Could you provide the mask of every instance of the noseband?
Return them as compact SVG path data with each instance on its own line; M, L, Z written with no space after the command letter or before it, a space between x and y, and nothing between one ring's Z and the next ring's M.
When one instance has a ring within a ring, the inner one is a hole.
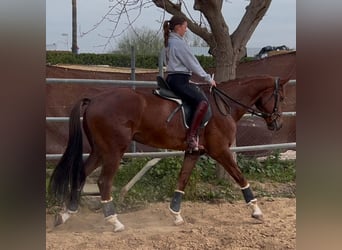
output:
M266 103L272 99L273 96L275 100L274 105L274 107L272 113L265 112L254 109L234 99L216 87L213 87L213 94L216 105L222 115L228 115L228 113L224 114L220 108L217 102L217 98L221 98L219 99L224 103L226 107L230 110L230 107L226 99L228 99L243 107L247 109L247 112L252 113L250 114L255 115L261 117L265 119L267 118L271 118L271 123L276 121L281 115L278 109L279 101L279 78L275 78L275 85L273 93L270 97L270 98Z

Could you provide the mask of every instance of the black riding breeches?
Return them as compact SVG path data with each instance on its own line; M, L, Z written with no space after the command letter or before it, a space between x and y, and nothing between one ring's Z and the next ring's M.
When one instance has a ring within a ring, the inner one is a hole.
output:
M208 104L208 100L207 98L200 88L195 84L189 83L190 77L190 75L184 74L169 74L166 79L167 82L172 91L178 96L185 102L191 105L193 108L195 110L199 103L203 101L207 102Z

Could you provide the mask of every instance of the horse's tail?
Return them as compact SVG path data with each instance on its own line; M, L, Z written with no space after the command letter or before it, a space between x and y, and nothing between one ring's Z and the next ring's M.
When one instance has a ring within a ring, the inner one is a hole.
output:
M61 159L55 168L51 176L48 189L49 197L52 201L60 203L64 201L68 198L77 197L78 189L79 185L84 182L85 178L84 166L82 156L83 152L83 148L82 131L80 118L81 112L81 107L89 104L90 100L91 99L85 98L75 104L71 111L69 119L69 137L66 149Z

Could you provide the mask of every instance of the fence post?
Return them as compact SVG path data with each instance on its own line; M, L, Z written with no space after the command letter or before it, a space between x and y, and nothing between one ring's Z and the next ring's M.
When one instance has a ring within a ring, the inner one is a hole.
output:
M135 64L136 60L135 51L135 47L133 46L131 46L131 80L135 81ZM131 150L132 152L136 152L136 142L134 141L132 141L131 146ZM131 88L135 89L135 85Z
M136 60L135 51L135 47L133 46L131 46L131 80L133 80L134 82L135 78L135 64ZM135 86L132 87L135 88Z
M159 72L159 76L164 77L163 65L164 63L164 54L165 48L163 48L159 54L158 63Z

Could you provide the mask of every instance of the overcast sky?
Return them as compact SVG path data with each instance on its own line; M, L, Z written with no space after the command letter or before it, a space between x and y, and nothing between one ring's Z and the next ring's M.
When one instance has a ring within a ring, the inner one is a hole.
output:
M270 7L253 34L247 45L248 48L261 48L268 45L275 46L285 45L291 48L296 48L296 0L273 0ZM113 23L106 21L101 23L95 30L90 31L110 9L115 0L77 0L78 45L80 53L103 53L115 49L117 40L113 39L105 48L108 39L104 37L109 37L113 29ZM47 49L66 50L71 50L72 20L72 9L71 0L46 0L46 41ZM249 2L245 0L225 0L223 6L223 13L231 33L235 30L241 19ZM162 10L152 5L148 8L144 8L141 14L134 25L138 28L148 27L149 29L157 31L160 29L160 21L163 15ZM127 27L128 19L122 18L119 26L116 32L118 34ZM199 16L198 12L192 12L195 19ZM131 18L137 14L131 11ZM166 14L166 19L170 18L170 14ZM192 10L192 5L189 4L188 8ZM194 1L184 1L191 3ZM84 35L80 34L87 33Z

